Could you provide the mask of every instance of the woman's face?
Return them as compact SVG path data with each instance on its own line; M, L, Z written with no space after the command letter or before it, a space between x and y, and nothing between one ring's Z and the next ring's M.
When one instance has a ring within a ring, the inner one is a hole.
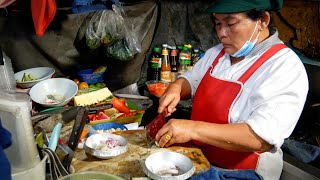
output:
M250 37L252 34L254 32L251 42L257 37L258 33L258 32L261 27L258 22L258 24L256 30L254 31L257 22L252 20L244 13L234 13L230 14L216 14L214 15L215 21L216 26L215 26L217 34L219 38L221 43L223 44L225 52L229 54L232 54L239 50Z

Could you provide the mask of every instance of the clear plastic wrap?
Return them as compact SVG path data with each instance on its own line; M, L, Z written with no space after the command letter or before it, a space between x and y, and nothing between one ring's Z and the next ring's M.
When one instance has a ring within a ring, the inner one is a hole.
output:
M93 50L103 46L105 47L107 57L110 57L114 59L125 61L133 59L134 55L139 52L141 52L141 44L133 31L133 25L128 18L124 19L125 13L121 10L115 5L112 5L113 10L105 10L96 12L92 17L90 21L85 34L87 47Z
M16 90L16 82L13 69L12 66L11 60L2 50L0 46L0 48L0 84L0 88L1 90L14 91Z

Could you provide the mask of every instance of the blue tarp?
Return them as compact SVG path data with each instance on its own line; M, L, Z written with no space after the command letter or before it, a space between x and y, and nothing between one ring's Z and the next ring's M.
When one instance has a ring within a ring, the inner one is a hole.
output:
M121 4L118 0L74 0L72 5L72 9L73 13L85 13L102 10L111 9L112 9L112 4L118 5L116 6L121 9L122 5Z

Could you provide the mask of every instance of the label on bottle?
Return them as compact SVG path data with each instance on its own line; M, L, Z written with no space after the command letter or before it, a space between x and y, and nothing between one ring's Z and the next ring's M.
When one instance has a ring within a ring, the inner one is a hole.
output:
M178 72L171 72L170 76L171 82L175 82L173 81L177 80L178 76Z
M171 76L170 78L171 74L171 71L161 71L161 81L167 82L171 82Z
M161 66L161 58L155 57L151 59L151 67L154 68L160 68Z
M191 59L191 54L183 52L180 52L179 56L180 58Z
M177 56L177 52L174 48L172 51L171 49L170 56Z

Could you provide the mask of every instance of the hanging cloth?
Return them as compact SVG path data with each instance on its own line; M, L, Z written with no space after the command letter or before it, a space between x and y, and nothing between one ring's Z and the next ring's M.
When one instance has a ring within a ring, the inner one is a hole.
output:
M52 21L55 15L57 7L56 5L56 1L54 0L31 0L31 8L33 21L37 37L38 36L42 36L46 30L49 25Z

